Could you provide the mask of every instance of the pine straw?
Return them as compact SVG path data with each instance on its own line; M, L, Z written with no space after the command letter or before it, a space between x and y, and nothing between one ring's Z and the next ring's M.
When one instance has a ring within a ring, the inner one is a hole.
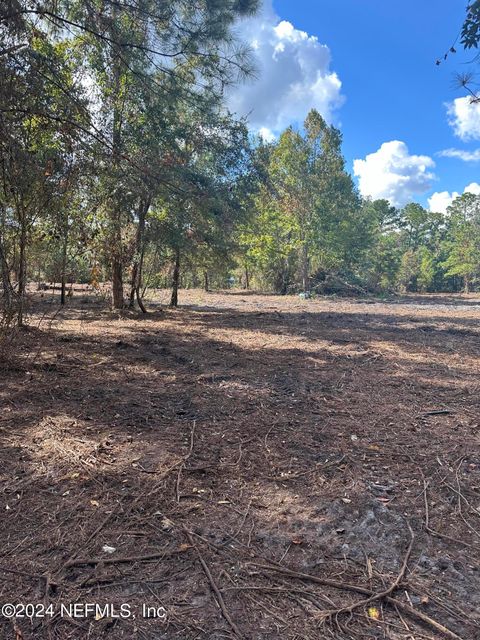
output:
M428 297L387 304L236 295L181 292L189 307L175 311L155 311L142 318L128 314L110 314L94 301L85 306L77 300L48 325L40 319L52 318L57 308L40 301L32 319L35 329L23 333L15 356L20 365L2 374L0 423L2 491L1 500L0 601L53 604L55 617L0 622L0 639L149 638L287 638L473 638L480 634L478 595L480 460L478 456L478 374L480 355L474 299ZM137 618L70 618L59 615L60 603L129 603ZM167 609L167 623L141 617L141 603Z

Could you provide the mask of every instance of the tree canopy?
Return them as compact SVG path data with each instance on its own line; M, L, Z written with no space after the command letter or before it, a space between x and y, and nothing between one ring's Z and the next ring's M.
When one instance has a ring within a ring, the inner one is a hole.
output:
M453 203L446 215L428 211L416 202L399 209L382 200L362 199L344 164L341 133L313 109L298 127L290 126L270 144L250 134L246 123L229 114L224 90L254 72L248 48L235 35L235 22L259 9L257 0L134 0L128 3L121 0L9 0L0 6L0 171L0 260L4 308L22 325L27 307L29 282L58 282L65 305L68 282L109 283L113 307L146 307L142 299L147 286L173 286L172 304L177 305L179 286L253 286L281 293L300 292L306 295L335 290L332 281L371 292L459 290L478 286L478 196L466 194ZM466 49L479 45L480 2L470 5L461 38Z

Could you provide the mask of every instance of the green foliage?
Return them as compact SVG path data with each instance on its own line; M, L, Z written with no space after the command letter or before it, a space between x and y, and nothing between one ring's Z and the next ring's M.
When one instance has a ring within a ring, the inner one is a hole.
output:
M352 267L358 260L370 236L370 229L362 215L362 207L350 176L344 170L344 162L341 152L341 134L335 127L328 126L317 111L312 110L306 118L303 133L288 127L275 144L259 146L257 151L262 169L260 173L262 180L257 186L257 194L254 200L254 214L243 231L240 240L247 264L251 264L261 275L261 281L283 293L294 288L308 290L316 274L321 271Z
M459 276L463 281L464 287L467 292L478 280L480 273L480 196L466 193L455 200L449 208L449 219L445 245L447 249L447 256L443 265L446 271L446 276Z
M480 0L476 0L467 6L467 15L462 27L461 36L461 43L466 49L477 48L480 41Z
M249 164L244 124L233 122L224 109L223 88L249 73L251 67L247 49L236 40L232 28L237 17L252 14L258 7L257 0L210 0L199 2L140 0L130 3L70 0L17 1L0 8L2 51L0 57L0 146L4 183L2 207L4 221L0 238L10 255L9 239L22 247L20 265L11 266L26 275L28 254L37 263L47 242L50 259L42 267L46 277L61 271L63 280L71 266L85 259L108 268L113 279L114 305L123 306L123 278L129 265L139 275L147 241L157 242L145 218L151 205L169 214L162 222L167 246L183 243L207 265L231 250L227 240L240 213L240 198L245 199L245 167ZM88 245L79 253L82 241Z
M380 290L391 291L395 290L398 280L399 272L402 261L403 249L399 234L394 232L390 232L386 234L378 236L377 241L371 252L371 270L369 280L370 286L375 290Z
M223 89L253 71L247 48L235 38L234 21L259 9L258 0L171 0L136 0L132 3L73 0L17 0L0 5L0 263L4 304L18 310L18 322L22 323L27 278L63 281L111 278L115 305L124 305L124 279L129 279L131 304L139 300L144 284L167 284L173 263L183 284L227 286L233 272L257 286L282 293L314 291L324 283L346 280L374 292L460 290L478 286L480 274L480 197L467 194L454 201L446 217L413 203L399 210L384 200L361 199L344 164L341 133L313 109L299 130L289 127L271 145L249 137L245 123L236 121L226 110ZM480 36L480 1L470 5L462 36L464 47L477 47Z

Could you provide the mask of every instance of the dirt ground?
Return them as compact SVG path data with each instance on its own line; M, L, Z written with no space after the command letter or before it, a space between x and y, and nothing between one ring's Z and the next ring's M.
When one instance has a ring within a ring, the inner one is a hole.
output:
M390 301L281 298L236 291L217 293L181 290L179 310L165 309L168 292L159 292L148 316L110 313L101 301L78 294L58 313L58 301L46 294L33 305L29 329L21 333L0 370L0 604L33 603L36 611L15 608L16 618L0 618L1 640L96 639L180 640L238 638L252 640L480 638L480 298L473 296L415 296ZM109 608L84 611L87 603Z

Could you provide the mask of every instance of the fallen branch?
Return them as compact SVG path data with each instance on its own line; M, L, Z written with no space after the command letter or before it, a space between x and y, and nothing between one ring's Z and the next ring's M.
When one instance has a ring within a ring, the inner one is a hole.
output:
M194 419L190 435L190 445L188 453L173 465L165 471L161 473L160 479L149 492L146 496L142 494L139 495L133 504L135 504L142 498L149 497L156 493L156 492L163 484L163 482L171 472L180 467L179 474L180 474L186 463L189 459L193 451L194 445L194 438L196 425L196 421ZM178 498L179 492L179 478L177 475L176 491Z
M329 616L337 616L344 613L351 613L356 609L364 607L373 602L386 599L389 596L396 590L402 581L405 575L412 550L415 537L410 524L408 524L410 535L410 542L402 564L401 570L395 579L388 588L380 592L372 594L368 598L355 603L347 607L341 608L331 612Z
M430 527L430 523L429 508L427 490L428 492L429 483L426 479L422 469L419 468L423 481L423 494L424 498L425 518L424 527L426 532L437 538L446 540L460 545L469 548L476 548L476 546L459 539L450 536L442 533L435 530Z
M7 572L16 575L27 577L38 580L44 580L45 576L37 574L33 574L26 572L2 566L0 566L0 571Z
M296 479L313 473L319 470L324 470L334 465L339 466L347 456L343 455L342 457L337 460L325 464L321 463L316 463L314 467L305 471L301 472L293 473L288 473L284 475L274 476L264 476L264 479L268 480L279 481L286 481Z
M275 571L291 577L316 583L323 586L328 586L343 590L355 592L370 596L374 595L370 590L363 587L342 582L330 579L321 578L300 572L298 572L276 564L271 561L271 564L263 564L252 562L250 564L259 568L270 571ZM429 626L451 640L464 640L452 631L428 616L399 600L388 595L384 597L385 602L397 607L412 618Z
M442 409L438 410L434 410L428 411L422 413L421 416L425 417L429 416L446 415L453 414L454 412L453 410L447 409Z
M219 606L225 619L237 637L242 639L242 634L231 617L226 606L222 595L212 575L208 566L196 544L191 534L188 530L184 529L184 532L189 542L196 551L201 564L209 582L211 587L215 594Z
M73 559L67 562L63 568L67 568L75 566L87 565L110 564L129 563L147 561L162 558L169 556L175 555L180 553L184 553L185 549L177 549L173 550L164 550L160 552L138 556L129 556L106 558L93 558Z
M52 573L53 577L57 575L66 568L73 566L77 564L89 564L91 563L79 562L75 560L75 559L80 550L85 548L92 539L100 532L113 516L116 512L120 505L122 501L121 499L120 501L101 522L95 529L88 537L86 541L81 545L80 549L74 552L70 559L64 563L56 570Z
M181 475L186 463L190 457L193 451L194 445L194 438L196 423L194 419L193 423L190 436L190 445L189 450L187 454L183 459L178 469L178 472L175 487L176 497L176 501L179 505L181 496L180 493L180 485Z

